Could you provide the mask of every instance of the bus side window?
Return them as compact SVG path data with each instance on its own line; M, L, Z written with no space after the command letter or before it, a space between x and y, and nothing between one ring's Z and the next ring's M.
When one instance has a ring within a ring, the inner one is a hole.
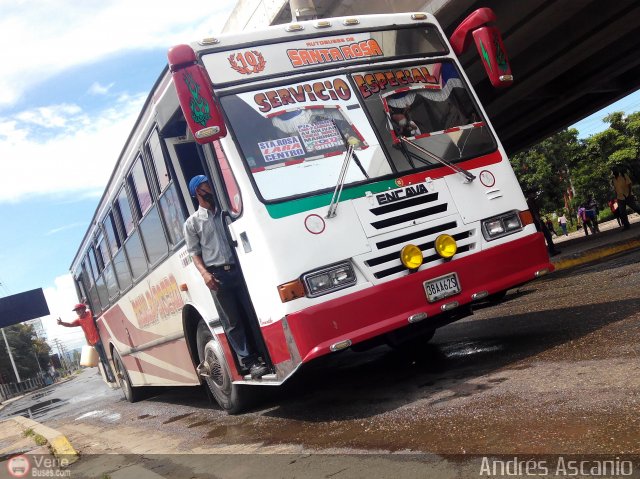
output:
M132 213L125 186L123 185L117 197L115 205L116 217L122 232L124 239L123 243L127 258L131 269L132 279L136 280L144 275L147 271L147 262L145 254L143 250L138 231L136 231Z
M96 286L94 277L91 268L89 258L89 253L87 252L84 260L82 263L82 270L85 278L88 278L89 285L88 286L88 299L92 310L96 316L100 312L102 307L99 300Z
M138 213L139 219L139 230L143 244L147 254L149 265L152 266L156 264L168 254L168 245L157 206L154 202L144 169L143 159L140 155L135 163L128 177L128 181L131 188L133 202Z
M112 259L112 263L120 292L124 292L131 286L132 282L131 274L119 234L116 225L113 212L109 211L103 221L103 228L105 232L108 246Z
M165 159L157 130L153 130L146 144L146 150L147 154L150 159L150 177L157 192L158 201L170 245L172 248L182 242L183 238L183 232L182 228L185 218L185 216L178 197L175 183L172 178Z
M108 294L109 300L112 301L118 296L119 290L116 278L114 273L114 269L111 256L108 245L108 242L101 228L100 230L97 241L97 255L103 259L103 274ZM100 228L99 224L97 228Z
M96 281L96 286L99 300L103 310L107 307L109 302L107 290L104 278L101 273L102 273L102 262L98 260L99 257L96 253L95 246L92 245L89 250L89 255L90 263L94 272L94 276Z
M235 217L239 215L242 210L242 201L239 188L236 181L225 154L219 141L214 141L213 146L218 163L219 163L225 188L227 203L229 205L231 214Z
M77 290L78 296L82 302L86 302L88 297L87 292L85 281L86 281L84 273L76 271L74 277Z

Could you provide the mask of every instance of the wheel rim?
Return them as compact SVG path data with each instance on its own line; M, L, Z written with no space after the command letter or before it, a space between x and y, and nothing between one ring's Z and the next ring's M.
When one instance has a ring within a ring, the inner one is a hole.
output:
M130 393L129 385L126 379L124 368L121 360L119 356L118 357L116 363L118 371L117 371L119 379L120 385L124 392L126 397L129 397Z
M208 365L209 369L209 375L206 379L212 386L222 391L227 391L230 386L230 380L218 355L219 353L217 345L215 341L212 340L207 342L204 348L204 358Z

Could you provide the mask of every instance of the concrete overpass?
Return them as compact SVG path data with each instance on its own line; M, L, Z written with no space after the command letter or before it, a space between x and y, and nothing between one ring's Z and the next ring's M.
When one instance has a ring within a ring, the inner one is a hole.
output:
M503 0L480 1L471 0L313 0L319 17L414 11L427 11L436 15L448 36L471 11L484 6L491 7L496 13L510 59L515 80L514 85L505 91L491 88L475 51L465 54L461 60L494 124L507 151L512 154L585 117L640 88L640 3L636 0L530 0L523 1ZM291 15L288 0L240 0L224 30L240 29L291 22Z

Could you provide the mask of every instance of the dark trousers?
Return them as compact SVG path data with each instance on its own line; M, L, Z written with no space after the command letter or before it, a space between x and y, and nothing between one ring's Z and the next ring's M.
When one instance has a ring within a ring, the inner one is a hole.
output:
M114 382L113 374L109 364L108 358L105 351L104 347L101 341L99 341L93 345L94 348L97 352L100 360L103 366L108 382Z
M637 213L640 213L640 209L635 201L634 196L630 196L624 199L618 199L618 209L623 226L626 230L630 227L629 220L628 220L626 208L628 206Z
M252 316L251 302L237 267L233 266L229 271L219 267L211 267L207 268L220 283L217 291L211 291L224 330L231 347L237 356L242 366L248 369L258 358L257 349L252 340L247 324L248 319Z

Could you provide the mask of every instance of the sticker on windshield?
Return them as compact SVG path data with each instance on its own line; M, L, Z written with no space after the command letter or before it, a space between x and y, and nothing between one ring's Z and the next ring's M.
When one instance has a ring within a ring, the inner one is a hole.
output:
M298 126L298 130L308 151L318 151L343 146L344 142L334 122L330 120L325 120L312 123L304 124Z
M258 145L265 162L272 162L305 155L305 152L299 138L296 136L292 136L264 142L259 142Z

